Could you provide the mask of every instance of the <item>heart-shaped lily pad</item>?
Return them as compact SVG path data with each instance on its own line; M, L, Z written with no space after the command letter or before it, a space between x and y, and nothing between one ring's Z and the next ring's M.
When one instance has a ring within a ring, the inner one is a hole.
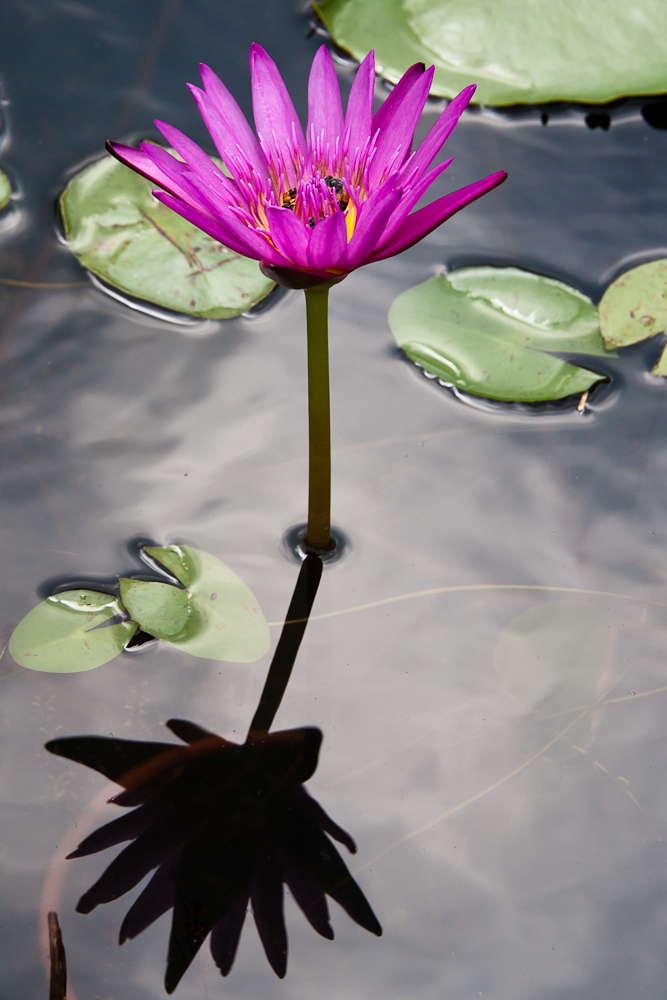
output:
M90 670L113 659L129 642L137 628L135 622L121 621L112 625L104 624L123 612L119 601L111 595L85 590L71 590L51 596L32 609L22 620L14 631L9 643L9 651L14 660L21 666L40 671L63 673Z
M597 103L628 95L662 93L667 90L667 4L662 0L553 0L433 0L323 0L314 6L337 43L360 60L374 47L378 72L394 84L411 64L419 61L436 65L432 93L450 98L472 82L478 87L474 100L481 104L498 105L566 100Z
M514 268L484 267L463 269L431 278L401 294L390 307L388 321L398 344L413 361L444 382L472 394L500 400L533 402L559 399L588 390L604 377L544 352L602 355L606 354L599 331L595 306L587 297L557 280Z
M12 189L8 177L0 169L0 211L7 205L11 197Z
M170 640L184 631L190 615L190 600L187 592L169 584L124 578L120 578L120 592L122 601L131 618L146 632L155 637Z
M172 573L187 590L190 603L189 616L182 632L177 636L165 637L173 644L196 656L236 662L253 662L265 654L270 644L269 628L254 594L233 571L214 556L184 544L145 548L148 554Z
M605 343L610 348L627 346L644 340L667 330L667 259L661 259L638 266L621 275L606 290L599 304L599 314L600 330ZM653 370L653 374L667 376L667 348Z
M222 319L237 316L265 297L275 285L261 273L258 263L225 247L155 199L150 192L156 186L111 156L106 156L79 172L70 182L59 199L68 246L84 266L112 286L132 296L177 311L201 317Z

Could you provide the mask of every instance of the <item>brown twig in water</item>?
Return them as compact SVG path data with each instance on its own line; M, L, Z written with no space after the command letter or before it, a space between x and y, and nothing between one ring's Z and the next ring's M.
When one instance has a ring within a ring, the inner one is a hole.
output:
M66 1000L67 986L66 955L56 912L50 911L48 915L50 965L50 979L49 1000Z

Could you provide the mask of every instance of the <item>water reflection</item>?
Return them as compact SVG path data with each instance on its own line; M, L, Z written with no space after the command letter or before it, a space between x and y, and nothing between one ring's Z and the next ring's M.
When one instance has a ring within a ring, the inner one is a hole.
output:
M224 977L233 965L245 917L250 907L268 961L279 978L286 974L288 946L283 907L285 885L316 932L329 940L334 939L326 896L336 901L358 925L379 936L383 931L369 903L330 838L356 852L353 838L336 824L303 787L317 768L323 733L313 726L269 733L289 680L320 582L322 562L311 554L303 562L283 629L246 741L238 745L182 718L168 720L167 727L187 745L86 736L55 739L46 744L48 751L91 767L125 788L110 801L120 806L134 807L130 813L103 826L87 837L69 857L82 857L131 840L77 904L77 912L86 913L127 893L154 869L153 876L127 913L120 929L119 943L135 937L173 907L165 984L168 993L173 992L209 933L212 957Z

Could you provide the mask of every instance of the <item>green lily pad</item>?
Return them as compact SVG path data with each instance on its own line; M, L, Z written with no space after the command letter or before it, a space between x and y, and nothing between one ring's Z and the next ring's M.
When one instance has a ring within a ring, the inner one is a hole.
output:
M214 556L185 544L145 548L148 554L172 573L187 590L190 602L188 619L181 633L166 638L179 648L199 657L236 662L254 662L266 653L270 645L269 629L260 607L253 593L233 571Z
M389 323L398 344L413 361L438 378L469 393L498 400L534 402L559 399L588 390L604 377L543 352L550 351L600 356L606 354L600 334L595 306L586 296L556 280L514 268L482 267L467 268L433 277L399 295L389 310Z
M601 335L608 348L629 346L667 330L667 259L661 259L638 266L621 275L606 289L598 308ZM653 374L667 376L667 348L653 370Z
M35 670L58 673L77 672L93 669L113 659L131 639L137 627L136 623L126 621L100 627L124 610L119 601L111 595L85 590L71 590L51 596L31 610L22 620L14 631L9 643L9 652L18 665Z
M4 209L8 203L11 197L12 191L8 177L0 169L0 210Z
M108 155L83 170L72 179L61 196L60 205L68 245L82 265L112 286L134 297L177 311L200 317L222 319L237 316L265 297L275 285L260 272L258 262L248 259L225 247L155 199L150 192L157 186Z
M336 42L360 61L374 47L378 72L394 84L412 63L420 61L436 67L431 93L450 98L469 84L478 84L474 100L487 106L567 100L591 103L607 102L622 96L661 93L667 91L667 54L663 40L667 35L667 5L661 0L558 0L489 0L473 3L468 0L324 0L313 5Z
M185 629L190 613L190 599L187 592L169 584L120 578L120 593L123 604L134 621L146 632L158 638L172 639Z

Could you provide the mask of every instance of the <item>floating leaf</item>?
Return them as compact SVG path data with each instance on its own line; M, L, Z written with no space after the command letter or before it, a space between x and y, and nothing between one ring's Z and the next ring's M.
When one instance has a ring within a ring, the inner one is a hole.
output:
M172 639L184 630L190 614L190 599L187 592L169 584L122 578L119 580L121 598L126 609L134 621L146 632L158 638Z
M113 659L131 639L138 626L133 622L122 621L112 625L104 624L123 612L119 601L111 595L85 590L71 590L51 596L31 610L17 626L9 643L10 654L19 665L36 670L58 673L75 672L93 669Z
M268 625L253 593L233 571L214 556L186 545L157 547L147 547L145 551L172 573L187 589L190 599L190 614L182 633L176 637L172 636L169 641L195 656L237 662L253 662L265 654L270 644Z
M567 713L572 712L572 719L576 718L576 711L592 704L599 693L598 686L609 656L612 632L609 619L603 609L574 601L553 601L531 609L515 618L503 631L497 644L494 656L495 666L507 691L517 699L523 713L537 712L542 716L558 716L557 725L560 729L569 721ZM589 712L569 733L566 746L589 745L592 739L592 716Z
M6 207L11 197L12 190L9 180L5 174L0 169L0 210Z
M337 43L360 60L374 47L378 72L394 84L411 64L421 61L436 67L431 93L451 98L471 82L478 85L474 100L481 104L502 105L563 100L603 103L625 95L664 93L667 89L667 5L661 0L557 0L488 0L471 4L468 0L323 0L314 6Z
M505 687L519 702L524 712L558 713L589 704L594 700L596 687L609 653L611 632L608 615L600 608L579 602L566 600L548 602L519 615L503 631L496 647L494 661Z
M260 272L258 263L229 250L159 202L150 194L155 185L109 155L76 174L62 194L60 202L68 246L84 266L111 285L130 295L175 310L197 316L222 319L238 315L266 296L275 285Z
M661 259L638 266L621 275L606 290L599 304L600 332L608 348L629 346L667 330L667 259ZM667 349L653 370L654 374L667 376Z
M464 268L446 275L435 276L401 294L390 307L389 322L398 344L412 360L442 380L472 394L510 401L539 401L559 399L588 390L603 377L543 352L550 351L596 355L605 355L594 305L586 296L556 280L514 268L485 267Z

